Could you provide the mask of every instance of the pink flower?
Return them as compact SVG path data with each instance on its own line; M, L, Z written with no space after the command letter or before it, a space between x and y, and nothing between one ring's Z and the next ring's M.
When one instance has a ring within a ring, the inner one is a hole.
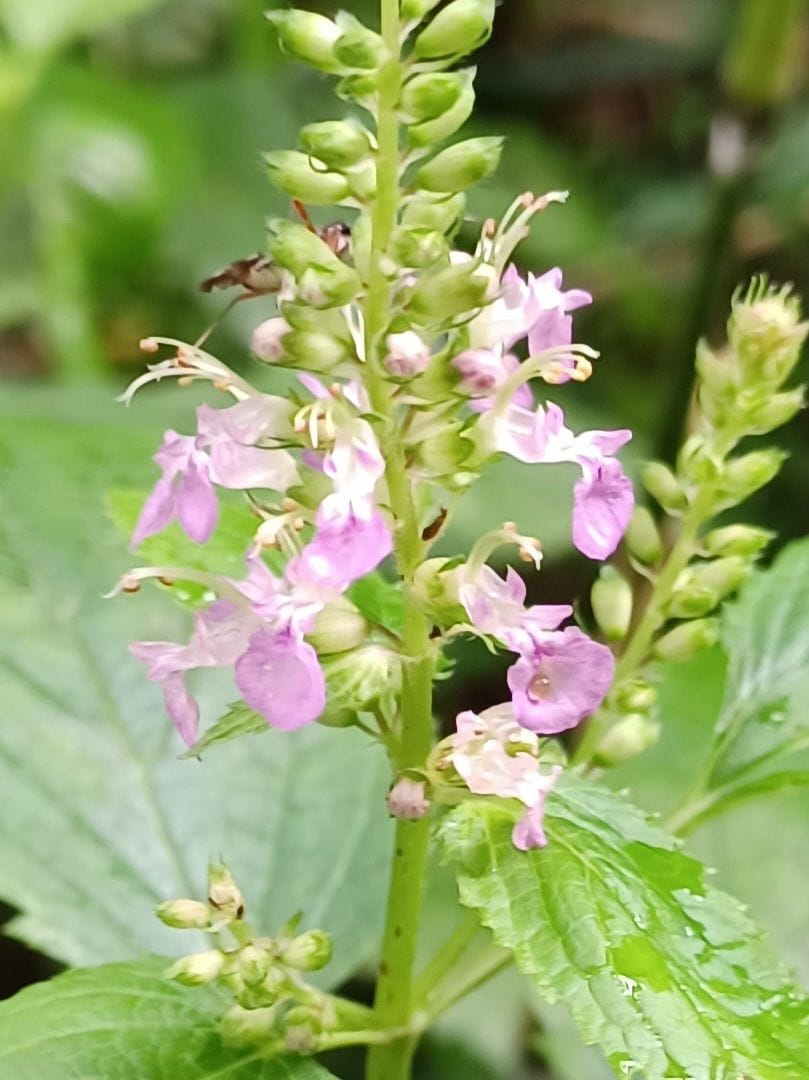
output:
M613 456L632 436L628 430L586 432L576 435L564 425L564 414L556 404L548 403L544 409L541 405L532 412L512 403L501 416L484 418L492 430L494 445L499 450L527 463L573 462L581 466L582 476L574 490L573 540L577 548L590 558L604 560L615 550L629 522L634 505L634 495L631 483Z
M565 292L561 291L563 276L561 269L556 267L537 278L530 274L528 279L531 292L529 310L532 317L528 333L529 353L534 355L556 346L570 344L572 340L572 319L569 313L592 302L592 297L587 291L575 289Z
M460 373L459 389L471 397L470 406L475 412L481 412L493 407L495 393L503 384L519 367L519 359L511 354L502 355L490 349L468 349L452 359L451 363ZM529 409L533 404L533 397L528 384L522 384L516 391L513 398L513 402Z
M314 721L321 715L325 707L326 695L325 679L315 649L289 629L276 631L261 629L250 637L248 648L235 661L235 681L246 703L262 715L270 725L281 730L294 730Z
M385 342L387 350L384 362L389 372L395 376L402 378L409 378L424 372L428 366L431 358L430 350L420 337L413 330L388 335Z
M176 518L189 537L198 543L205 543L214 531L218 517L218 505L213 486L210 461L197 438L182 436L170 429L165 434L163 444L153 458L163 473L143 507L132 536L132 545L136 547L148 537L159 532Z
M513 844L521 850L545 846L546 839L542 825L546 798L561 771L561 766L555 766L548 775L541 773L537 757L538 741L536 735L525 730L517 721L511 704L503 704L486 710L479 715L469 711L459 714L456 722L457 732L452 738L452 750L448 759L471 792L477 794L519 799L528 809L515 826L512 835Z
M542 734L555 734L574 727L598 708L609 690L614 674L615 663L613 655L607 647L592 640L574 626L536 638L532 650L524 652L509 670L507 677L517 721L527 729Z
M543 632L556 630L563 621L572 615L573 609L568 605L538 605L525 609L526 584L510 566L507 570L505 580L485 564L472 578L464 574L464 567L460 568L459 595L472 623L480 632L495 637L514 651L521 652L533 648L535 636Z
M339 496L332 495L323 500L316 516L316 533L298 557L292 560L287 569L289 581L305 581L320 584L342 592L352 583L367 574L391 553L393 545L390 529L381 514L370 499L353 500L347 503Z

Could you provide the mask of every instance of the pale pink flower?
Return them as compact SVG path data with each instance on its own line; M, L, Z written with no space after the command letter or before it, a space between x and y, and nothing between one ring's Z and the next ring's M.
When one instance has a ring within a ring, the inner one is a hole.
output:
M431 358L430 350L418 334L412 331L390 334L385 338L386 352L384 362L387 369L392 375L402 378L409 378L424 372L428 366Z
M531 649L536 636L544 632L556 630L573 612L571 605L536 605L525 609L526 584L511 566L507 568L505 580L485 564L471 577L464 566L456 572L459 582L459 595L472 623L480 632L497 638L513 651L520 652Z

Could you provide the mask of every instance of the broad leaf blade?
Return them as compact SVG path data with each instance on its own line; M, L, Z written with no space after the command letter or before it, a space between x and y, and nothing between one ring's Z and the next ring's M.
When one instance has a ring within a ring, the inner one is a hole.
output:
M326 1080L333 1075L310 1059L293 1057L264 1061L255 1049L226 1048L213 1027L230 1003L215 991L186 989L161 978L167 962L153 960L73 971L37 985L0 1004L0 1076L22 1080L42 1080L59 1077L68 1080L207 1080L227 1076L229 1080Z
M647 1080L675 1077L703 1078L749 1076L761 1080L809 1076L809 1003L799 995L735 900L704 885L701 865L679 851L672 837L655 827L621 797L569 776L549 801L546 822L549 844L545 850L521 854L511 843L514 814L492 801L469 801L448 816L441 832L448 856L456 864L462 903L478 911L500 945L510 948L521 971L530 976L543 999L568 1005L585 1042L601 1045L619 1076L640 1070Z
M203 894L208 858L223 857L241 884L254 922L269 932L296 910L304 910L306 926L324 926L335 938L335 958L324 974L338 981L370 955L377 933L386 879L387 822L383 755L355 732L312 728L234 741L200 762L176 760L183 748L167 722L159 692L126 650L130 639L184 639L190 619L156 589L106 602L100 598L129 560L122 544L103 519L102 492L125 482L146 483L158 430L139 430L130 416L108 425L99 414L93 426L36 417L5 418L0 443L4 495L0 529L0 681L0 787L5 798L0 830L0 896L23 912L6 931L74 966L128 959L148 950L167 956L188 949L188 937L164 927L153 916L154 905L169 897ZM205 720L216 718L235 693L229 673L206 672L201 699Z
M723 632L723 644L730 660L725 694L718 723L718 732L732 732L725 754L716 774L719 782L773 758L809 746L809 712L806 708L806 698L809 691L809 540L803 540L787 547L769 569L754 576L742 592L738 600L727 608Z

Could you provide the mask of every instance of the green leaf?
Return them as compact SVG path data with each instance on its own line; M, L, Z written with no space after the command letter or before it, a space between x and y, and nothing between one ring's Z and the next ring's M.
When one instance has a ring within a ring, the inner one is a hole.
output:
M140 563L161 566L180 566L220 574L239 579L245 576L245 555L253 540L258 523L243 502L227 501L226 494L220 505L220 515L216 530L206 545L199 545L190 540L176 522L158 534L146 539L138 548L137 559ZM148 493L144 490L116 489L106 493L106 506L109 517L125 537L130 537ZM204 603L207 591L203 585L180 580L171 587L172 598L185 606L197 607Z
M704 885L702 865L678 850L677 842L619 796L568 775L548 802L546 821L547 849L522 854L510 842L515 815L503 804L487 800L467 801L446 818L441 833L447 855L456 865L462 903L478 912L498 943L512 951L518 967L548 1003L564 1002L570 1009L585 1042L600 1045L619 1076L641 1070L645 1080L748 1076L761 1080L809 1076L809 1002L799 995L736 900Z
M323 975L338 982L371 955L378 930L385 886L389 824L384 806L386 771L382 753L356 732L328 730L318 725L293 733L271 731L259 740L235 740L199 762L176 760L183 747L167 721L159 691L127 652L131 639L185 640L190 619L155 588L105 602L101 597L131 560L113 529L105 525L102 497L108 487L147 483L161 430L87 392L70 407L63 389L65 412L92 416L90 424L58 418L21 395L0 406L0 484L3 507L0 516L0 675L0 785L4 800L0 837L0 896L21 911L5 931L72 965L131 959L147 949L164 956L189 950L189 936L165 928L152 914L164 898L202 895L210 856L225 859L245 893L253 922L270 932L295 910L303 909L306 926L322 926L335 938L335 957ZM205 671L199 686L203 719L217 718L235 694L230 672Z
M113 0L106 2L99 0L71 0L66 4L60 0L37 0L36 4L23 0L0 0L0 18L12 39L23 48L46 51L64 46L73 39L101 30L157 5L160 0Z
M222 744L247 735L258 735L270 730L265 719L242 700L230 704L226 713L206 730L201 738L182 755L182 760L197 757L204 751L215 745Z
M398 635L404 632L404 598L399 585L386 579L377 571L373 571L352 585L347 592L347 596L367 619Z
M809 688L809 539L788 546L769 569L754 576L742 591L737 601L726 608L722 642L730 660L725 693L716 729L725 739L725 751L715 775L719 783L779 756L809 746L809 713L805 707Z
M0 1004L0 1075L17 1080L41 1080L71 1077L82 1080L168 1080L207 1080L227 1076L229 1080L326 1080L333 1075L309 1058L289 1057L263 1061L255 1049L236 1049L225 1046L213 1027L230 1003L216 991L184 988L161 978L167 961L152 959L138 963L113 965L73 971L31 987Z

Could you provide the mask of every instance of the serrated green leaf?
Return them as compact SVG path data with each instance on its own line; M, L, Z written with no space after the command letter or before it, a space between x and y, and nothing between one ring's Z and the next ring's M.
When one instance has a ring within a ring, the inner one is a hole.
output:
M208 858L223 857L244 891L253 922L270 932L293 911L304 910L306 927L321 926L335 937L335 956L324 976L338 981L369 956L375 944L387 875L385 854L390 830L384 806L386 772L383 756L354 731L332 731L316 725L295 733L270 732L259 740L236 740L200 762L176 760L183 748L166 719L159 691L127 652L132 639L184 640L190 618L153 589L107 602L100 598L131 558L112 528L105 525L102 498L109 486L147 483L160 430L151 424L143 429L98 398L90 406L83 395L74 412L91 412L91 423L56 419L15 401L2 420L0 443L3 507L0 517L0 680L0 781L4 802L0 833L0 896L22 912L4 930L67 963L81 965L131 959L147 949L165 956L189 950L189 937L162 926L152 912L164 898L203 895ZM204 722L220 714L234 693L231 673L209 671L198 686ZM348 884L363 881L360 895Z
M242 701L237 701L230 705L226 713L206 730L201 738L182 755L182 759L197 757L214 745L225 743L244 736L261 734L269 730L266 720Z
M619 1076L639 1071L646 1079L732 1080L741 1075L759 1080L796 1079L809 1075L809 1002L800 995L736 900L704 885L702 865L680 851L673 838L655 826L620 796L568 775L549 800L545 822L549 842L546 849L522 854L510 842L515 817L508 808L489 800L467 801L446 818L441 833L447 856L456 864L462 903L478 912L498 943L512 951L519 969L531 978L541 996L550 1003L563 1002L570 1009L585 1042L600 1045Z
M289 1057L262 1061L258 1051L224 1046L214 1026L230 1003L215 990L183 988L162 978L167 962L156 958L141 962L77 970L31 987L0 1004L0 1077L16 1080L114 1080L206 1080L227 1076L231 1080L326 1080L334 1075L309 1058Z
M809 746L809 713L806 708L806 698L809 691L809 539L788 546L769 569L755 575L743 589L737 601L726 608L722 642L730 660L725 693L716 730L724 734L727 746L714 776L719 783L776 757Z
M205 545L196 544L188 538L177 523L173 523L157 535L147 538L137 549L137 561L143 564L162 566L179 566L221 574L238 579L245 577L245 555L253 540L258 523L244 503L236 504L225 497L220 502L220 515L215 533ZM105 501L109 517L125 537L130 537L149 491L118 488L107 492ZM207 589L202 585L180 580L171 587L172 599L193 609L205 603Z

